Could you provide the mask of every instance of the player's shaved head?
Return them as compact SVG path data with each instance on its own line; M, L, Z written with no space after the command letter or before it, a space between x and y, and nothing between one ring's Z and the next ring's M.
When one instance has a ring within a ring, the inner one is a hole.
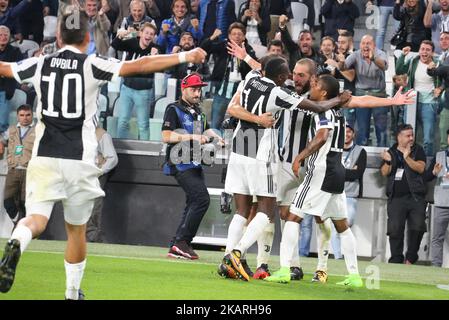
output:
M331 99L337 97L339 94L340 88L338 80L334 77L330 75L321 75L318 81L320 82L322 90L326 91L326 97L327 99Z
M88 31L88 17L85 12L76 9L66 11L61 18L59 27L60 29L60 35L62 40L64 44L69 45L79 45L83 44L85 38Z
M270 79L276 82L277 85L281 85L277 82L281 82L279 78L285 78L284 81L287 79L290 72L289 67L285 59L281 57L272 57L274 58L268 60L265 66L265 76Z

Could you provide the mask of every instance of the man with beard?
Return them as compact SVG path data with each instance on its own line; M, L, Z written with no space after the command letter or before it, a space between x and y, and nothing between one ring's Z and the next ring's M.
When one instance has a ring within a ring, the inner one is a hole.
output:
M172 78L180 80L196 71L198 73L203 77L209 75L209 69L207 63L199 64L187 63L189 64L179 65L173 68L172 71L168 71ZM194 39L192 33L186 31L181 34L180 38L179 45L174 47L172 53L185 52L195 48L195 44ZM180 96L180 88L181 87L177 86L177 97Z
M133 105L136 109L138 130L138 136L139 140L149 140L149 123L150 111L148 106L154 99L154 74L147 75L135 76L125 78L120 91L118 118L118 138L128 138L129 122L132 112ZM153 41L157 31L156 27L150 23L145 23L140 30L140 37L122 40L126 33L119 31L117 37L112 41L111 46L116 50L127 52L126 61L134 60L144 56L158 54L159 48Z
M314 37L311 31L305 30L301 31L298 37L298 43L294 42L287 28L288 16L282 15L279 19L279 28L281 35L281 40L284 44L289 54L289 64L290 70L293 70L296 62L297 61L303 58L308 58L313 60L317 63L321 58L319 52L313 46Z

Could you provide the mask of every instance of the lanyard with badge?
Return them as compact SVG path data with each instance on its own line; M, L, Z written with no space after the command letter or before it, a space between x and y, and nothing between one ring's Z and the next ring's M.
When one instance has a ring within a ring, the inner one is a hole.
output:
M446 171L443 176L441 186L445 189L449 188L449 180L448 176L449 172L449 164L448 160L449 156L449 150L446 150L445 162Z
M349 149L345 158L343 164L347 169L350 164L350 162L348 162L348 160L350 157L355 147L355 144L353 144L350 149Z
M21 156L23 155L23 151L24 147L23 144L23 140L26 136L30 130L29 126L22 135L22 129L20 127L19 130L20 144L15 147L15 156Z
M396 151L396 152L398 156L399 166L398 164L397 170L395 176L395 181L399 181L403 179L402 178L404 173L404 167L405 159L403 158L403 154L397 150Z

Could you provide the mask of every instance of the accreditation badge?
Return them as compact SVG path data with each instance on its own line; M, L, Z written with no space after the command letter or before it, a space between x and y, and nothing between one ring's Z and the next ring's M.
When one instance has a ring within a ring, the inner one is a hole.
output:
M23 154L23 150L24 146L22 145L17 145L15 148L15 153L13 153L17 156L22 156Z

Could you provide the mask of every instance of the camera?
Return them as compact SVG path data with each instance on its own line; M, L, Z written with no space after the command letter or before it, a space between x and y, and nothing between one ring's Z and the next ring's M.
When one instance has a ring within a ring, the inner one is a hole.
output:
M229 214L232 212L231 208L232 198L233 198L232 194L229 194L225 192L222 192L220 198L220 211L224 214Z

